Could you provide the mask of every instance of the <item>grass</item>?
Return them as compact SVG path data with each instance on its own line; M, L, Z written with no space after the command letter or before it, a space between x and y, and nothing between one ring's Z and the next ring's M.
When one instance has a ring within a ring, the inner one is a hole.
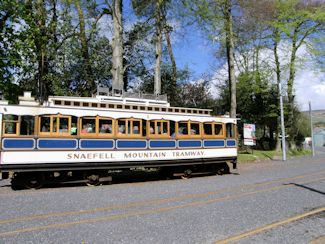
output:
M246 152L240 152L238 155L238 161L239 163L256 162L269 160L276 159L281 159L282 155L282 152L272 151L253 150L249 150ZM300 156L311 155L311 151L309 150L288 150L287 153L287 158L298 157Z

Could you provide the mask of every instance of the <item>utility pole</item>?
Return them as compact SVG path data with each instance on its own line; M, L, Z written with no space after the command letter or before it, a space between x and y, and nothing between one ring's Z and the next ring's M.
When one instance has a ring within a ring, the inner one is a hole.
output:
M315 150L314 141L313 128L312 113L311 107L311 103L309 100L309 107L310 123L311 134L312 142L312 155L314 158L315 154Z
M286 161L286 149L285 134L284 117L283 104L282 89L281 82L279 82L279 93L280 105L281 123L282 145L282 160L285 161Z

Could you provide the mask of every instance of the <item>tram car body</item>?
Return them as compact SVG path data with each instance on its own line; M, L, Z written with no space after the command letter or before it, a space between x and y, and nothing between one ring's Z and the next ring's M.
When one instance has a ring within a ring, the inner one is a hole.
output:
M0 170L2 178L12 178L12 182L19 185L23 183L32 187L36 187L43 181L56 178L61 180L69 176L81 176L90 184L97 184L102 177L109 176L109 170L122 170L138 168L156 168L166 173L185 172L184 175L189 174L193 168L208 167L222 169L221 165L228 163L236 164L237 154L236 119L225 116L217 117L211 116L211 110L202 109L171 107L166 100L149 99L133 97L133 98L99 95L92 97L71 97L57 96L49 97L48 101L42 104L35 101L30 92L25 92L23 97L19 97L19 105L8 105L6 101L1 101L0 108L0 130L1 141Z

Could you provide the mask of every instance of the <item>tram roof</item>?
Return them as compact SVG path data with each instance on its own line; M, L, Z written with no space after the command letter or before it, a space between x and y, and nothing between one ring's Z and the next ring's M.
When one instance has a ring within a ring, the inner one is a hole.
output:
M211 121L220 122L227 122L236 123L236 119L224 116L220 117L212 117L210 109L183 108L181 107L171 107L167 101L150 99L114 97L106 96L84 97L52 96L42 105L38 105L31 97L29 93L20 98L20 105L10 105L2 106L1 113L5 114L28 115L36 116L37 115L51 115L58 114L75 116L79 117L92 116L110 117L115 119L124 118L133 118L149 120L160 119L178 121L186 121L188 120L202 122L207 122Z

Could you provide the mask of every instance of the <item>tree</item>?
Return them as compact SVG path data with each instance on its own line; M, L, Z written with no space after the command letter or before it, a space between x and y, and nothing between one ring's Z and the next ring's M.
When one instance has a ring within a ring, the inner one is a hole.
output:
M95 87L94 74L93 76L92 65L90 59L88 43L88 39L86 35L86 31L84 13L81 6L81 1L79 0L74 0L74 4L77 10L78 15L79 19L79 40L81 44L81 54L83 62L84 72L86 83L82 90L83 90L83 95L89 96L94 89Z
M199 25L204 31L208 33L209 37L214 40L218 39L224 46L226 50L228 70L229 93L230 109L230 117L236 117L236 82L234 60L234 44L233 21L233 12L234 4L232 0L196 0L194 1L184 1L185 5L184 6L188 12L187 16L193 16L199 20Z

